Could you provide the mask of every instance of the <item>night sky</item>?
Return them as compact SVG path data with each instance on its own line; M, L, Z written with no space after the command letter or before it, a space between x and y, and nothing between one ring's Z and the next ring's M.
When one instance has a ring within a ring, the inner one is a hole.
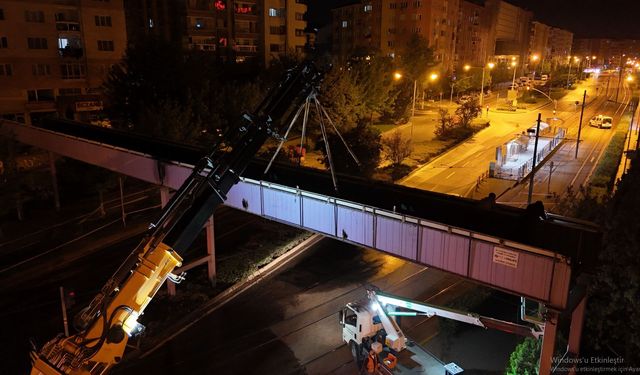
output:
M563 28L573 32L576 37L596 37L640 39L640 0L508 0L513 4L534 11L535 19L552 26ZM353 0L309 0L308 5L308 10L310 26L319 27L330 22L330 9L334 7L357 2Z

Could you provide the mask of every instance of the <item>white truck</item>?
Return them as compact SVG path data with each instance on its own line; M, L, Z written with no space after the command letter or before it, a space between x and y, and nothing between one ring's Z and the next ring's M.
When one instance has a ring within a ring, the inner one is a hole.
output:
M350 348L357 366L363 373L384 374L407 374L454 375L463 373L463 369L453 363L445 364L429 353L419 345L406 337L396 320L396 316L438 316L463 322L486 328L493 328L520 335L538 338L543 334L543 324L527 326L477 315L404 298L372 290L367 290L368 302L362 303L348 303L339 314L343 340Z

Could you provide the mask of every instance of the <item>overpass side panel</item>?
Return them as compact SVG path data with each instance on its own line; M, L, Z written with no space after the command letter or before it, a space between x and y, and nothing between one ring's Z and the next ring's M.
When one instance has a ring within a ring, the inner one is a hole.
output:
M471 251L470 256L471 264L469 277L476 280L508 290L517 290L523 295L532 297L542 300L547 300L550 287L554 264L554 258L524 252L487 242L473 239L471 245Z
M302 208L303 226L314 231L333 236L341 236L340 234L336 234L336 214L335 209L337 205L329 199L318 199L304 195L302 198Z
M300 226L301 222L300 207L301 203L300 196L294 191L287 191L279 189L271 188L267 186L262 186L262 204L264 215L293 225Z
M337 213L338 235L344 239L370 247L373 247L374 223L374 218L373 213L365 211L364 208L359 209L345 206L343 205L338 205Z
M468 278L469 250L469 239L452 233L423 226L421 226L422 235L421 237L419 262L425 264L463 276Z
M379 212L376 219L375 244L377 249L402 257L413 260L417 258L418 227L416 223L405 221L398 215L383 215Z

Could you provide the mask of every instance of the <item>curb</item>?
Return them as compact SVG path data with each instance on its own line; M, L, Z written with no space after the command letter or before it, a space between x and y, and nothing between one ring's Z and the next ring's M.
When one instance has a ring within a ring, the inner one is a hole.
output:
M245 280L238 282L214 297L207 303L189 314L183 319L189 322L178 329L171 330L172 334L166 337L149 349L143 352L138 352L137 358L142 359L153 353L169 341L189 328L201 319L234 299L245 291L269 276L283 266L296 259L307 250L325 237L317 233L304 240L286 253L280 256L265 266L259 269L252 274Z

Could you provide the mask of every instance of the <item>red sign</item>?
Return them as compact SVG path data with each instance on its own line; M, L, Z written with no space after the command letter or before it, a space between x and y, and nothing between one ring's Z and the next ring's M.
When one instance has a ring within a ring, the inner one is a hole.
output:
M253 9L252 6L236 6L235 10L237 14L249 14L253 13Z
M221 11L226 9L226 5L224 1L220 0L216 0L214 4L215 9Z

